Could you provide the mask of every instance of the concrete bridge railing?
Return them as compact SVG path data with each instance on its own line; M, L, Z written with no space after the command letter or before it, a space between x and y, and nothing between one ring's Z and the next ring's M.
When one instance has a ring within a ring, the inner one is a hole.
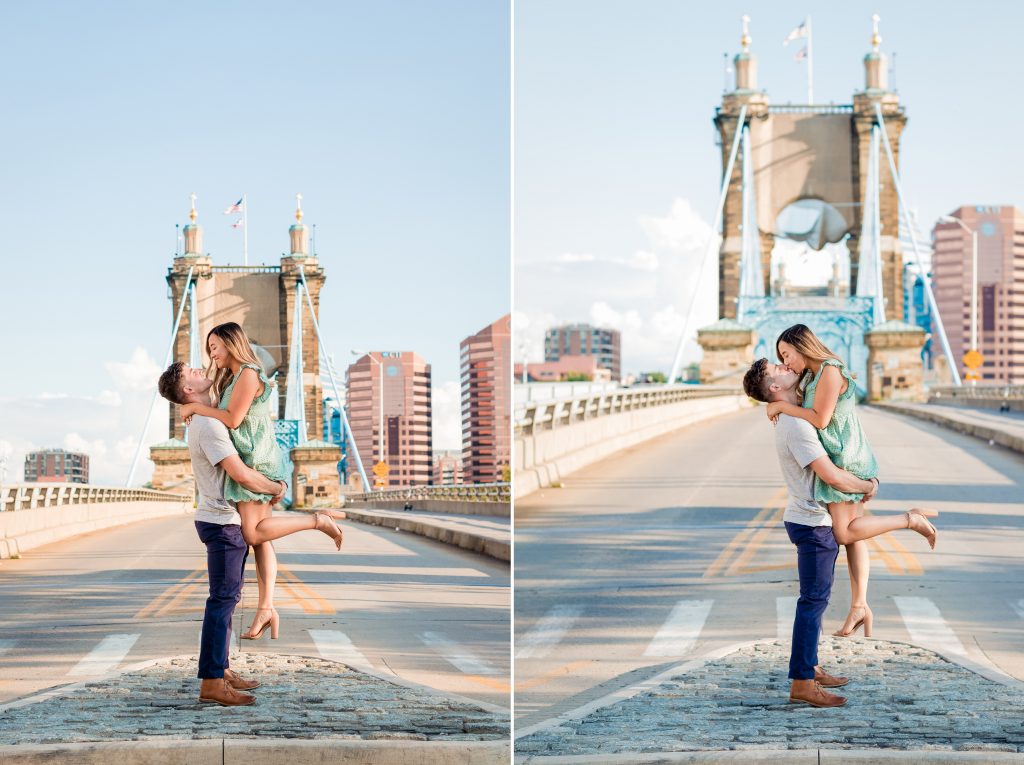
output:
M108 487L66 483L11 484L0 489L0 559L18 557L21 552L59 540L105 528L168 515L192 513L194 508L193 496L138 488Z
M416 510L431 512L511 517L511 485L507 483L471 484L409 487L346 495L344 503L389 510L401 510L411 503Z
M983 384L981 385L946 386L935 386L930 389L928 395L928 403L949 406L990 409L1005 412L1024 412L1024 385L1003 385Z
M621 450L671 431L749 406L750 399L737 386L675 385L614 389L548 400L516 400L513 463L515 472L514 495L519 498L538 489L561 482L563 476Z

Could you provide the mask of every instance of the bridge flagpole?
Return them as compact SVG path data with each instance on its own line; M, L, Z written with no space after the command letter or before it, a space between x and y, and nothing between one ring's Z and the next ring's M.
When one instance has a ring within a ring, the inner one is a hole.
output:
M328 360L327 365L336 401L338 402L340 415L347 437L347 442L355 458L357 469L364 487L372 489L365 473L356 442L340 396L332 364L326 351L319 327L318 322L308 290L304 274L304 267L300 264L299 271L302 287L310 312L313 325L321 352L321 357Z
M915 230L910 219L910 213L903 194L901 180L895 164L890 142L886 129L880 104L876 102L875 107L876 118L878 123L900 207L909 233L917 267L922 277L922 282L933 314L943 350L946 355L955 385L961 387L962 383L956 361L952 354L927 271L923 268Z
M172 330L171 337L164 361L163 367L166 368L169 364L172 357L175 340L185 305L190 300L191 280L194 267L190 267L185 282L185 288L182 294L177 314ZM134 458L125 483L126 488L130 487L141 453L152 416L159 390L155 390L153 396Z
M683 328L678 347L670 374L667 381L667 385L672 385L679 373L688 332L696 300L696 297L712 252L718 237L718 231L722 223L725 202L736 158L742 137L747 109L747 104L743 104L738 117L737 127L722 181L717 209L711 232L684 322Z

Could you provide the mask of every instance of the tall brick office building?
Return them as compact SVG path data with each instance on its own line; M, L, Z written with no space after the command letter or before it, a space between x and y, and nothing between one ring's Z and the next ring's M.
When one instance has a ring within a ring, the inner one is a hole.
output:
M511 316L506 315L460 342L460 373L461 381L463 482L468 483L492 483L504 481L506 467L510 465L511 421Z

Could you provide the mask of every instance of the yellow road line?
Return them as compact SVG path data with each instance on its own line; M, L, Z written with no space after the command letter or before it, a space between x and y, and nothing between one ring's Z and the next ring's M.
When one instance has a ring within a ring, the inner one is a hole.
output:
M278 571L279 580L283 579L287 581L280 582L281 586L289 591L307 614L318 614L329 615L337 612L331 604L320 596L300 579L297 575L284 566L279 566Z
M756 533L765 520L772 516L778 507L779 502L787 496L786 488L780 488L772 498L725 547L719 555L711 564L702 576L707 579L716 575L729 561L740 546L744 544L749 536Z
M510 684L506 682L497 680L483 676L473 675L466 675L466 679L496 690L504 692L510 692L511 688Z
M886 549L882 547L877 538L873 538L868 540L870 547L877 552L879 556L885 564L891 574L903 575L905 572L902 566L897 559L890 554Z
M142 619L151 616L158 610L164 611L166 601L175 599L194 582L204 579L207 573L204 567L193 571L174 584L170 586L134 615L133 619Z
M784 570L789 569L797 569L797 562L791 562L793 563L757 566L751 566L745 567L741 573L745 574Z
M516 683L515 690L525 690L543 685L550 681L556 677L569 674L575 669L594 662L592 659L575 661L553 670L532 680Z
M757 530L741 553L725 572L726 577L741 573L740 569L746 565L753 557L770 534L777 531L777 523L783 518L785 507L779 507L770 518L770 522Z
M923 567L916 555L903 546L893 534L889 533L877 538L883 540L902 558L903 564L907 574L914 575L924 575Z

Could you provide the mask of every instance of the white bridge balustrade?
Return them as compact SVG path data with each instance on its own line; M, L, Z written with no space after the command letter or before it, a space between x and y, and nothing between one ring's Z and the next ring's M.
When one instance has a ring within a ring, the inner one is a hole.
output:
M526 385L516 387L513 463L515 472L514 495L519 498L540 488L558 484L565 475L621 450L663 434L703 420L733 412L750 405L750 399L736 386L706 385L664 385L591 390L547 399L535 397Z
M0 488L0 558L17 558L23 551L59 540L105 528L163 516L190 513L194 510L193 494L182 494L139 488L109 487L67 483L32 483L8 485Z
M431 512L511 517L511 485L507 483L469 484L408 487L345 495L345 504L357 504L380 509L405 509L407 505L412 505L412 509Z
M990 385L934 386L929 390L928 403L946 406L991 409L1003 412L1013 412L1024 413L1024 385Z

